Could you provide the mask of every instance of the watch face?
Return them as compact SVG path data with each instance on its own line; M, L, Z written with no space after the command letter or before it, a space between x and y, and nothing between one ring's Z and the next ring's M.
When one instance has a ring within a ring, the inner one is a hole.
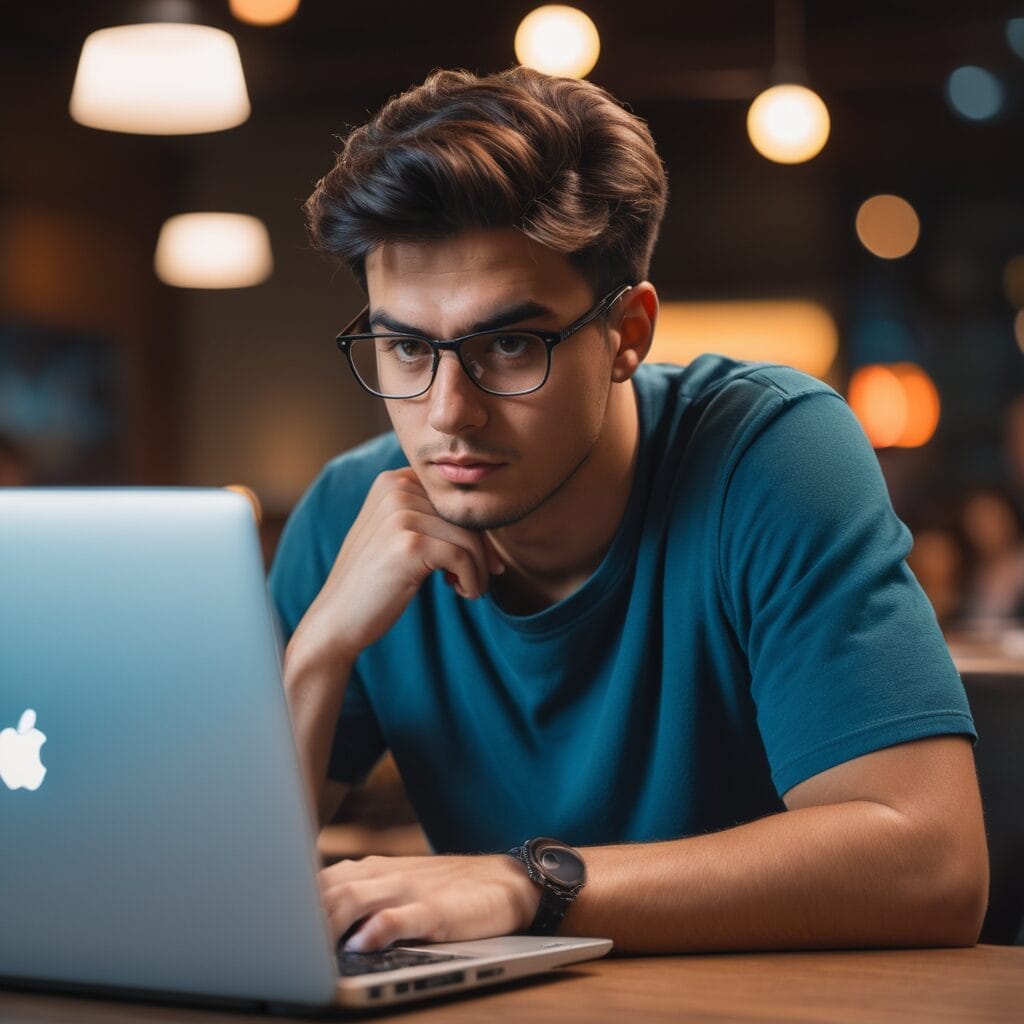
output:
M536 865L549 880L563 887L571 888L583 883L585 876L585 866L579 855L572 849L554 841L541 839L534 842L532 851Z

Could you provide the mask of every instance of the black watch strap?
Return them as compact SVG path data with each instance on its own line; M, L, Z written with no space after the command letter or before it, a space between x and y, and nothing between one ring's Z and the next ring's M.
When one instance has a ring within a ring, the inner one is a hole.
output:
M553 935L575 898L576 892L569 894L563 894L548 886L542 886L541 897L537 912L529 930L532 935Z
M550 935L554 933L568 910L585 884L585 869L582 858L577 851L554 840L541 838L532 840L508 851L508 855L520 861L525 867L529 876L542 890L537 912L528 930L529 935ZM545 863L553 854L557 859L559 854L577 868L566 872L563 867L560 873L562 877L556 879L555 874Z

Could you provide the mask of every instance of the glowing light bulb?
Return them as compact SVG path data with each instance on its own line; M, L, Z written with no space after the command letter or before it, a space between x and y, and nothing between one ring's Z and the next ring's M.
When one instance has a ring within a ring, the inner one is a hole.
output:
M803 86L787 84L775 86L761 93L752 103L747 115L747 129L752 144L763 156L774 161L787 164L803 162L817 155L827 142L830 130L830 118L826 105L816 93Z
M252 24L264 26L280 24L294 16L298 9L301 0L230 0L230 10L233 16L242 21Z
M598 31L592 20L582 11L566 5L546 5L534 10L522 20L515 35L514 48L518 60L521 64L549 74L564 77L583 78L594 68L600 52L600 40Z

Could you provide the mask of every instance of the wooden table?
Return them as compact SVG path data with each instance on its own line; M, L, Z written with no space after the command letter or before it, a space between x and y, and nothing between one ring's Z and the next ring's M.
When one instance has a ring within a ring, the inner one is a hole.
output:
M840 1022L848 1024L948 1022L1018 1024L1024 1020L1024 947L980 946L972 949L684 956L607 959L560 970L539 979L371 1018L411 1024L518 1022L533 1024L628 1024L632 1022ZM7 1024L86 1024L139 1021L223 1024L273 1020L261 1016L7 991L0 993L0 1020Z

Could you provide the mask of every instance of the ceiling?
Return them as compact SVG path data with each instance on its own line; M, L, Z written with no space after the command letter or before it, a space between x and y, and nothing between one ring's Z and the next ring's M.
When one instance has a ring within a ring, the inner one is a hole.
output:
M296 18L268 29L246 25L229 16L227 0L140 0L83 0L54 9L54 4L6 4L0 54L11 61L72 62L85 35L94 28L148 18L153 12L193 9L202 21L232 30L240 42L253 96L274 101L296 101L339 89L379 99L380 90L416 80L433 66L465 66L493 71L514 62L511 42L518 22L536 3L484 4L467 0L390 0L386 5L353 3L342 0L303 0ZM603 54L592 78L634 99L744 99L763 81L773 58L774 8L770 0L720 0L713 4L656 0L592 0L579 4L594 18L603 38ZM979 62L1012 70L1017 62L1002 36L1006 18L1024 14L1024 3L987 0L945 3L838 0L804 5L806 63L816 86L826 93L891 90L928 91L960 62Z
M809 81L831 107L838 162L857 174L863 149L880 136L903 165L926 169L953 163L959 171L980 163L1001 165L991 171L1010 184L1024 177L1024 146L1018 145L1024 105L1024 63L1008 47L1003 30L1008 17L1024 14L1024 0L945 3L839 0L805 5L802 41ZM53 4L6 4L0 47L1 77L32 81L32 88L69 95L81 40L95 28L144 18L155 10L191 5L201 20L229 29L238 39L256 118L262 113L337 109L366 111L425 76L434 67L467 67L480 71L496 70L515 62L511 42L518 22L534 5L527 3L484 4L467 0L391 0L386 4L304 0L296 17L281 26L260 28L239 23L229 15L227 0L134 2L121 0L86 0L61 6L58 18ZM719 0L715 4L653 0L591 0L582 5L601 30L603 53L591 77L648 118L713 109L741 115L754 95L769 83L774 53L774 5L768 0ZM961 63L979 63L1000 73L1010 86L1010 111L984 128L958 121L941 98L946 75ZM3 89L8 103L25 87Z

